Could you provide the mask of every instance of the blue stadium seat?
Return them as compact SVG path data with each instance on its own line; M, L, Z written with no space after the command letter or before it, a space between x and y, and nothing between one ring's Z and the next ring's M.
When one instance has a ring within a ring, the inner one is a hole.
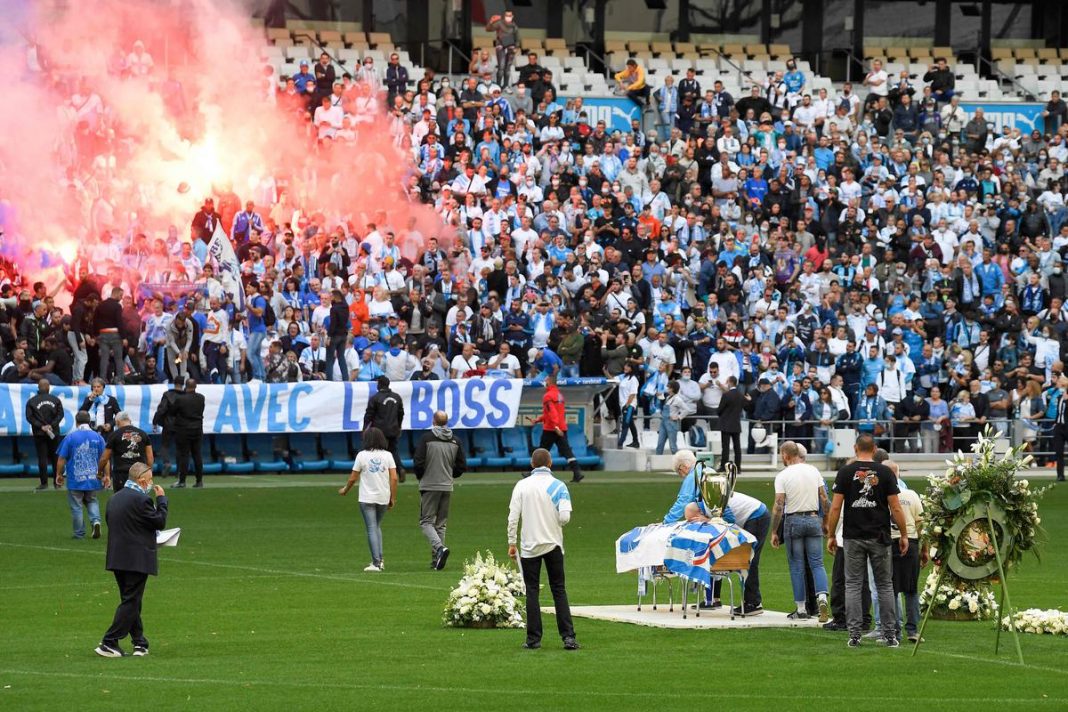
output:
M0 437L0 475L20 475L28 471L36 473L36 451L31 438Z
M349 433L344 432L322 433L320 439L324 458L329 459L329 469L334 470L350 471L354 457L351 448Z
M594 467L601 466L603 458L590 448L585 438L584 433L576 429L568 429L568 441L573 451L580 466L585 467Z
M245 436L233 434L229 435L215 435L216 447L219 453L219 459L223 464L223 471L232 474L247 474L255 471L255 463L251 461L245 441ZM235 458L232 462L224 458Z
M303 472L313 472L324 471L330 467L330 460L323 455L319 436L314 433L295 433L288 436L289 450L289 459L292 466L295 470Z
M550 452L552 455L552 466L555 470L567 466L567 459L560 454L557 448L554 447ZM541 423L534 425L531 429L531 439L532 447L536 448L540 441L543 430Z
M406 470L412 470L414 463L413 455L415 446L414 436L417 434L410 431L403 431L398 438L397 446L398 454L400 457L402 467Z
M472 446L468 452L475 456L480 458L483 466L495 468L502 468L510 466L513 459L507 455L499 442L496 430L477 429L471 432Z
M290 471L290 465L284 458L285 436L281 436L269 434L246 435L246 445L250 460L256 472L272 472L277 473Z
M204 445L205 452L202 455L204 459L203 468L205 474L218 474L223 472L224 464L222 459L218 451L215 440L219 436L210 435L205 438Z
M508 456L511 466L523 469L529 468L531 449L529 437L530 428L516 427L506 429L501 432L502 448L502 454Z
M473 446L472 439L472 431L467 429L455 429L453 434L464 449L467 456L467 467L471 470L481 467L486 464L484 459L479 451Z

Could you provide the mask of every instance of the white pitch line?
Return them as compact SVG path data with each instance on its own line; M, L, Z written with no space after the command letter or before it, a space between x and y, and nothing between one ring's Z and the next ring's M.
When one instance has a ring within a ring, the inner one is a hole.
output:
M1059 675L1068 675L1068 670L1025 663L1021 663L1007 659L981 658L970 655L934 650L921 645L921 649L917 656L926 654L965 660L974 663L986 663L1017 668L1025 668L1039 671L1055 673ZM786 628L785 630L812 638L828 639L819 633L814 633L802 628ZM909 656L914 643L903 643L898 651L908 651ZM875 641L872 647L881 647L881 641Z
M337 575L264 568L224 563L166 558L160 557L161 562L180 564L187 564L227 569L248 571L254 573L328 580L335 581L440 591L441 587L383 580L379 578L367 577L350 577ZM60 552L85 554L103 556L106 552L4 542L0 542L0 546Z
M111 682L121 681L184 684L275 687L288 687L302 689L376 690L390 691L512 695L519 694L532 696L542 694L545 690L528 690L497 687L485 688L430 686L407 684L370 684L319 682L209 678L189 678L137 675L114 675L102 672L97 674L72 672L11 669L0 669L0 675L18 675L55 678L90 679ZM637 697L692 699L692 693L662 690L650 691L607 691L575 689L567 693L572 696L624 698ZM996 703L1009 704L1064 703L1064 698L985 698L939 698L925 697L914 701L941 703ZM805 699L831 701L908 702L909 698L898 696L863 696L854 694L832 695L816 695L804 694ZM735 693L716 692L717 698L752 699L757 696L762 699L797 700L797 694Z
M88 587L102 585L97 579L93 581L72 581L41 584L33 584L6 586L0 586L0 591L77 587ZM237 580L279 578L285 576L282 574L264 574L260 575L243 575L203 577L182 577L180 582L202 581ZM110 582L106 587L112 591Z

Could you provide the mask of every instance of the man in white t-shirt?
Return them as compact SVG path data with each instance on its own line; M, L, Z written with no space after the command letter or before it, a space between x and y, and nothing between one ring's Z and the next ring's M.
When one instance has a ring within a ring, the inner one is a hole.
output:
M699 378L698 383L701 393L701 400L698 406L698 413L702 415L708 415L717 416L718 408L723 395L727 391L726 378L720 374L719 364L712 360L708 366L708 371Z
M531 454L531 474L520 480L514 487L510 502L507 526L509 557L516 559L522 571L526 590L526 640L523 647L529 649L541 648L542 626L539 597L541 567L545 564L554 603L558 628L565 650L576 650L580 647L576 640L565 585L563 527L571 520L572 502L566 483L554 477L550 467L553 460L548 450L538 448Z
M785 541L796 610L787 616L791 619L804 620L810 618L806 610L805 560L811 569L819 610L820 623L826 623L829 615L828 580L823 563L823 535L821 514L830 511L823 478L815 467L804 462L805 452L799 445L790 440L781 445L780 454L785 467L775 478L775 502L771 525L773 547L777 547ZM777 527L785 514L784 535L781 539Z
M475 352L475 344L468 342L463 345L462 352L454 357L450 364L450 378L455 379L463 377L466 372L476 370L478 366L478 357Z
M320 140L326 138L334 138L338 130L342 127L344 116L343 109L339 106L332 105L330 97L322 97L321 105L315 109L313 121L318 131L318 137Z
M520 364L517 357L510 353L511 347L507 341L503 341L500 346L498 354L489 358L487 364L489 369L504 372L508 377L517 378L521 376L520 369Z
M889 91L888 76L884 70L881 60L875 59L872 64L871 70L865 77L863 83L869 89L869 94L865 101L865 105L875 102L878 98L887 96Z

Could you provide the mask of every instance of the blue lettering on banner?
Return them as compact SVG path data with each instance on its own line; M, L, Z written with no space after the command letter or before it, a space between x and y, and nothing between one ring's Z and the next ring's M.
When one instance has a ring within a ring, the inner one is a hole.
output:
M605 121L606 129L609 133L617 130L626 133L631 132L631 120L641 120L641 111L635 102L625 97L617 98L587 97L583 96L583 109L586 113L590 125L594 127L600 121Z
M17 425L16 416L12 404L10 390L4 388L0 395L0 427L2 427L9 433L13 433L17 432Z
M972 119L977 108L983 108L985 121L994 126L994 130L999 131L1005 126L1019 129L1024 135L1029 134L1034 130L1042 131L1044 126L1044 120L1041 114L1045 107L1043 103L1031 102L967 102L961 101L960 106L966 113L968 121Z
M294 385L288 403L288 411L289 429L294 432L299 432L303 431L307 428L311 421L310 417L300 417L299 412L299 400L300 396L313 392L312 386L304 383Z
M205 432L215 434L361 431L368 398L378 389L372 382L304 382L272 384L204 385L197 388L205 397ZM397 383L394 390L404 403L406 430L425 430L431 427L435 410L443 410L448 416L450 425L455 428L509 427L515 424L523 389L522 381L510 379L461 379L442 381ZM106 392L118 400L136 425L146 431L152 431L152 417L169 387L162 385L109 386ZM0 435L30 435L31 428L25 417L25 403L38 392L35 384L0 384ZM89 394L88 387L55 387L52 392L62 403L65 418L60 433L67 433L73 426L75 414Z
M459 387L456 381L443 381L437 391L437 409L445 412L449 417L448 422L450 427L455 427L459 420L460 406L460 394Z
M257 384L257 399L253 403L251 388L250 384L242 384L240 387L242 391L244 406L244 412L247 430L253 432L258 432L260 429L260 423L267 396L265 384Z
M237 398L237 389L231 386L224 389L212 431L218 434L227 430L236 434L242 432L240 413Z
M146 432L151 433L154 429L152 422L152 417L154 413L154 409L149 407L152 401L151 395L152 389L148 386L143 385L138 387L140 394L140 402L142 407L138 409L139 416L136 422L137 427Z
M286 432L286 423L278 419L282 412L282 405L278 400L278 395L285 395L289 388L286 384L270 384L268 387L268 417L267 428L268 432L277 433Z
M433 389L429 381L416 381L411 383L412 390L411 394L409 411L410 429L415 430L424 430L431 427L434 409L431 400L433 393Z
M484 407L480 401L482 394L487 388L486 381L479 379L473 379L467 381L465 385L465 398L466 406L464 414L461 421L466 427L475 427L484 420L485 412Z
M500 379L492 381L489 390L488 400L492 409L487 412L489 426L495 428L501 427L508 421L508 412L507 405L500 400L501 390L511 390L512 386L512 381Z
M355 399L354 395L355 383L351 382L344 382L344 403L342 413L342 429L346 431L357 431L362 430L362 419L354 417L353 411L353 407Z

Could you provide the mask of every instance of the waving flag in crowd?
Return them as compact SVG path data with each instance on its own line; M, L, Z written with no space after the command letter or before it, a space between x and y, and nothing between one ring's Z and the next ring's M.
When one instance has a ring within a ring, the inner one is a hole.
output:
M215 260L217 267L217 276L222 285L225 292L230 296L233 303L238 311L243 311L245 307L245 298L243 284L240 277L240 264L232 245L219 224L216 223L213 235L208 245L208 255Z

